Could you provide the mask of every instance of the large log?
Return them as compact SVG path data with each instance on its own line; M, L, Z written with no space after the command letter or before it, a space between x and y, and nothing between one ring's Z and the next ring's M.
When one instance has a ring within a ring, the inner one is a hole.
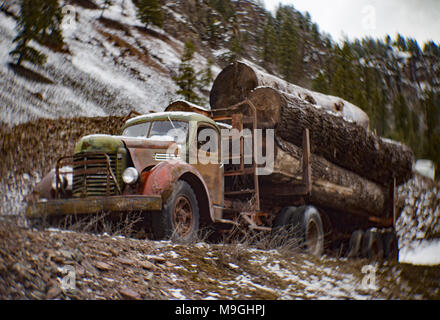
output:
M302 136L305 128L310 129L311 141L311 152L337 165L384 186L390 185L395 177L398 186L411 178L414 155L410 149L402 144L392 141L383 139L368 130L354 123L346 121L342 118L331 113L322 111L310 103L288 94L269 88L258 88L248 96L257 109L258 119L260 127L275 128L276 135L298 146L302 146Z
M337 166L322 157L312 154L311 158L312 178L312 190L310 198L311 203L336 210L343 213L347 213L365 216L374 216L384 218L390 216L390 199L388 190L384 187L368 180L350 171ZM261 186L259 191L269 194L273 194L274 186L278 185L283 189L289 190L289 185L296 183L297 184L302 181L302 148L276 137L274 164L272 175L260 176Z
M358 107L340 98L316 92L297 86L260 70L256 67L242 62L235 62L224 69L217 77L214 82L210 95L210 104L212 109L219 109L226 108L242 101L249 96L250 92L258 87L271 87L280 91L290 94L307 101L325 110L333 112L349 121L353 121L365 128L369 128L369 118L367 114Z

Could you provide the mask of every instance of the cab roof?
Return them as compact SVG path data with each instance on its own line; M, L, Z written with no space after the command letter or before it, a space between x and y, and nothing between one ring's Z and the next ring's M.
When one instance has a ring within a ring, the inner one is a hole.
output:
M176 121L189 121L206 122L211 124L216 125L215 121L208 117L199 113L191 112L171 111L173 112L166 112L154 113L138 116L134 118L127 120L124 126L124 130L127 127L144 122L151 121L161 121L170 119Z

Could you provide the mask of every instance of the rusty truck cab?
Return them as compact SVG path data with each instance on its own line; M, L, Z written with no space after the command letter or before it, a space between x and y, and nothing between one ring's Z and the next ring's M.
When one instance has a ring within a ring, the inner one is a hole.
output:
M56 168L49 173L35 189L34 196L27 207L27 217L32 218L55 216L97 214L104 211L113 212L129 212L134 211L153 212L157 215L164 211L177 186L183 181L194 191L197 203L200 224L208 224L213 222L223 206L223 171L219 150L210 149L206 152L199 152L203 145L197 138L204 129L210 132L210 139L217 140L216 146L220 147L220 129L213 120L203 114L192 112L162 112L138 116L127 121L123 127L119 136L103 135L91 135L81 138L75 147L73 155L61 157L56 164ZM211 161L200 159L207 156Z

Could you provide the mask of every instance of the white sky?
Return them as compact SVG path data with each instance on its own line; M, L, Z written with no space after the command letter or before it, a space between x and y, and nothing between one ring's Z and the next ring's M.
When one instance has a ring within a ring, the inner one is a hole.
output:
M440 0L318 0L264 0L267 9L273 11L281 1L284 4L291 4L298 10L302 12L308 11L311 15L313 22L317 23L321 31L331 34L332 38L337 41L341 40L345 34L351 39L369 36L376 38L383 38L387 33L394 39L398 32L407 37L415 38L420 42L431 40L440 43Z

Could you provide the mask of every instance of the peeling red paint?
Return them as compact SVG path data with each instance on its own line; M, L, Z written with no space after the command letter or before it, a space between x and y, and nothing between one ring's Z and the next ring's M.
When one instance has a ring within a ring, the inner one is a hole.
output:
M201 174L192 166L187 163L180 160L172 160L160 163L147 174L141 176L146 179L144 183L142 195L161 195L164 203L171 194L173 190L175 182L179 180L185 173L190 173L196 176L202 184L208 197L210 214L213 219L214 215L212 204L212 200L209 193L209 190Z

